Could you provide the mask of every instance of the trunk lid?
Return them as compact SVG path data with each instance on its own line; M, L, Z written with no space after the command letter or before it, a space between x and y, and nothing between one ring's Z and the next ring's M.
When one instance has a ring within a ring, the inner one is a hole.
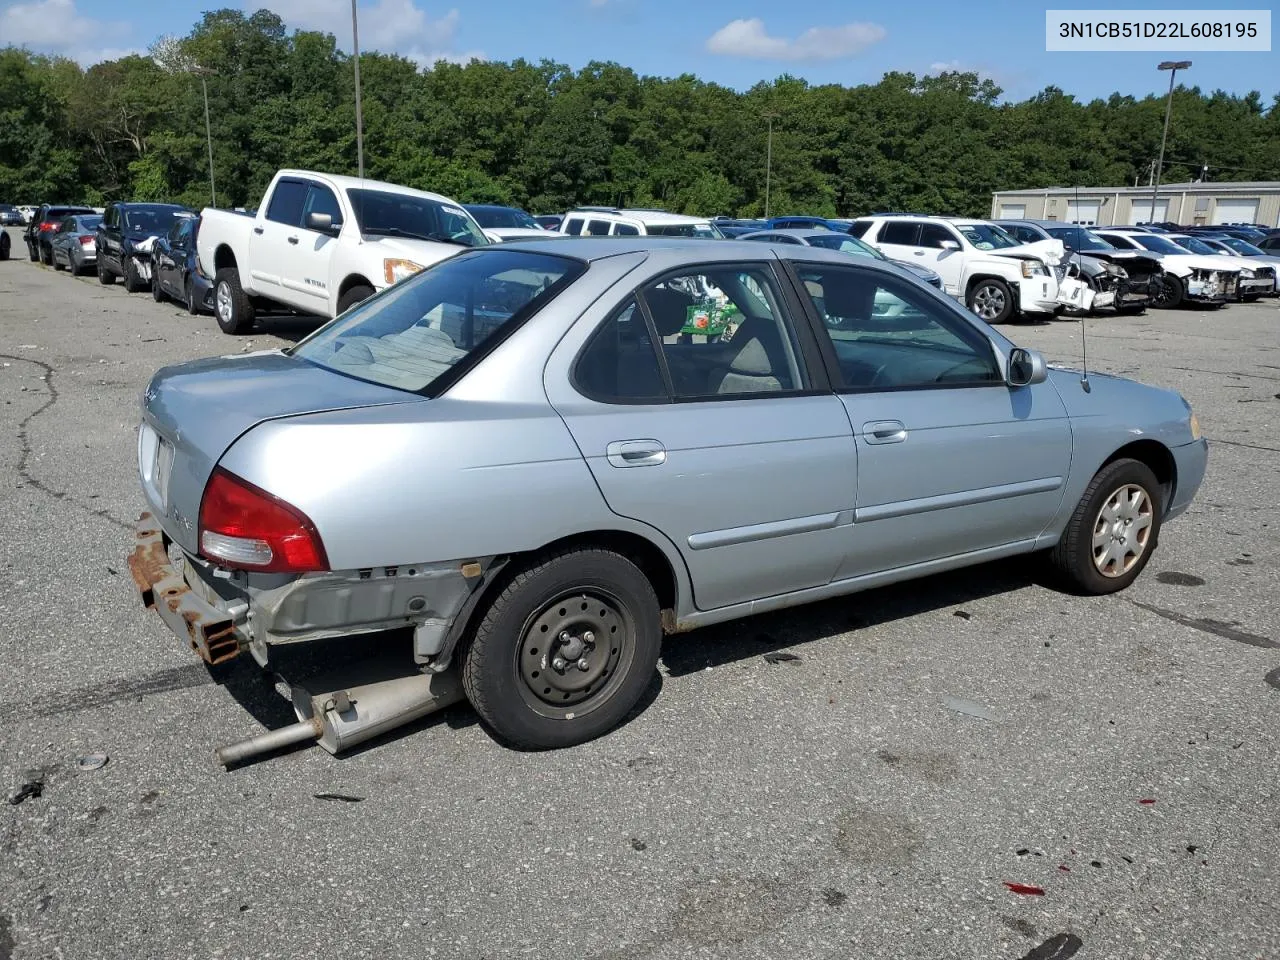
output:
M299 415L377 405L424 401L417 395L347 377L273 350L260 353L204 359L160 369L149 383L142 400L142 423L139 433L139 470L144 496L168 535L190 552L197 552L199 508L207 480L224 452L244 433L262 422Z

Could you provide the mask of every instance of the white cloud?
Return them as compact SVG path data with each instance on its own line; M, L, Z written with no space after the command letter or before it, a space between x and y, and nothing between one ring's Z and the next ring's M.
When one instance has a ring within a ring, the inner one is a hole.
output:
M14 3L0 10L0 42L23 46L37 52L66 56L86 65L139 52L137 48L127 45L131 32L130 24L119 20L101 21L79 14L74 0L30 0L30 2Z
M877 24L856 22L838 26L810 28L794 39L770 36L760 18L735 20L718 30L707 40L706 49L713 54L758 59L798 61L820 61L852 57L886 37L886 30Z
M456 8L435 19L413 0L377 0L371 4L361 4L358 9L360 49L400 54L427 68L438 60L464 63L472 59L485 59L482 51L460 52L453 47L460 14ZM270 7L291 27L326 31L335 35L341 48L351 50L351 7L348 0L274 0ZM257 9L260 4L257 0L245 3L246 9Z

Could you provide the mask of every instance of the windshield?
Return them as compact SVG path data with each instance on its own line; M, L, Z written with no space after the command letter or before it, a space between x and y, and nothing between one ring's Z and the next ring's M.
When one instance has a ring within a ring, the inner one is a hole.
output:
M167 234L175 216L186 213L182 208L163 206L159 207L142 207L126 208L123 213L124 227L127 231L152 235Z
M1117 248L1097 234L1080 227L1048 228L1047 231L1051 237L1062 241L1067 249L1083 251L1088 250L1111 250Z
M466 207L482 228L517 228L540 229L540 225L527 213L516 208L494 207Z
M1185 255L1188 251L1163 237L1155 235L1148 235L1136 234L1130 236L1130 239L1149 251L1167 254L1174 254Z
M1197 238L1189 236L1173 238L1173 242L1193 253L1203 255L1224 255L1223 252Z
M853 255L866 256L881 260L889 259L879 251L860 240L851 236L833 233L829 235L815 235L807 238L810 245L835 250Z
M82 216L78 218L81 229L87 231L95 230L102 223L103 217L94 215L96 216Z
M461 207L426 197L367 189L351 188L347 192L361 233L454 243L466 246L482 246L490 243L474 220Z
M725 239L724 234L713 224L709 222L702 222L653 224L646 224L647 235L664 236L692 237L718 239Z
M401 390L426 391L455 365L473 353L478 358L545 305L586 269L580 260L523 251L497 250L459 254L430 268L351 309L296 346L290 353L334 371Z
M1224 236L1214 238L1219 242L1229 247L1233 250L1245 256L1265 256L1266 252L1253 244L1235 237Z
M980 250L986 250L1006 248L1020 245L1018 241L1002 229L992 224L968 224L966 225L956 225L956 229L976 248Z

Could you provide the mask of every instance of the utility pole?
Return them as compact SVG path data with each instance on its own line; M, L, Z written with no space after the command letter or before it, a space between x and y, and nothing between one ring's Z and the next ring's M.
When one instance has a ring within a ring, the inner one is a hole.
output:
M210 187L211 191L211 206L216 208L216 192L214 174L214 164L211 131L210 115L206 76L213 71L198 66L190 69L201 78L203 96L208 154Z
M772 146L772 128L773 120L780 116L775 112L771 111L762 115L766 118L768 127L765 195L764 218L769 220L770 208L771 170Z
M360 67L360 59L358 37L357 0L352 0L351 7L352 13L354 69L356 122L357 128L358 174L362 180L364 176L363 135Z
M1181 69L1189 69L1192 65L1192 61L1166 61L1159 64L1157 69L1161 71L1168 70L1171 74L1159 159L1156 166L1151 202L1151 211L1148 223L1154 223L1155 211L1160 180L1162 172L1163 160L1170 120L1175 79L1177 71Z

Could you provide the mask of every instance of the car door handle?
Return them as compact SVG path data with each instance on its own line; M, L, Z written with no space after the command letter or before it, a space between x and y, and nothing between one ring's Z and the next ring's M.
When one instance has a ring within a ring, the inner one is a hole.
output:
M902 421L890 420L864 423L863 432L865 441L870 444L879 444L900 443L907 439L908 433Z
M617 441L609 443L606 449L607 459L612 466L622 468L660 465L666 461L666 451L664 445L659 441L652 439L639 439L626 441Z
M296 236L292 236L288 237L289 244L297 245L299 242L299 238Z
M264 228L261 226L256 226L252 229L255 234L262 235L264 232Z
M924 255L925 257L925 252L923 251L913 251L914 255L923 257Z

